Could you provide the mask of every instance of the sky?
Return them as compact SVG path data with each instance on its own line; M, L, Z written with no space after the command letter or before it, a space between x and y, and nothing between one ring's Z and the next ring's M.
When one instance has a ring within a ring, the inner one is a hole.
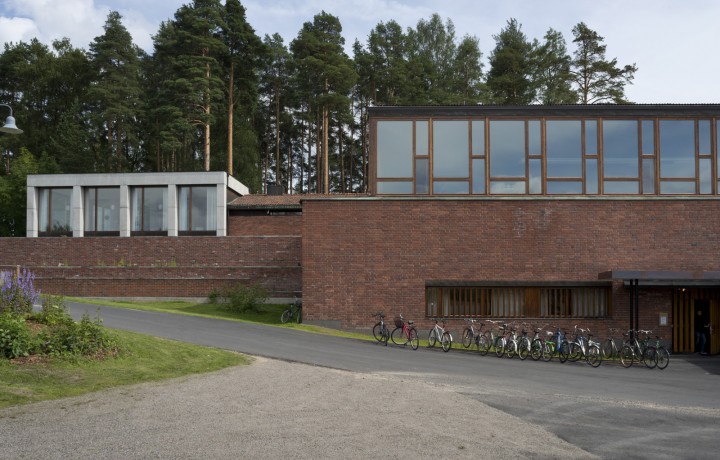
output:
M570 52L574 50L572 28L581 21L603 37L608 59L617 58L618 65L637 64L634 83L625 89L628 100L638 103L720 103L720 61L715 50L720 42L720 1L712 0L375 0L240 0L247 12L247 20L260 37L278 32L289 46L305 22L312 22L314 15L324 11L340 18L348 54L355 39L365 44L370 31L379 23L394 20L404 28L415 27L420 19L428 19L434 13L454 24L458 42L465 35L478 37L486 72L488 68L487 58L495 47L494 37L504 28L511 17L517 19L529 40L541 39L551 27L564 35ZM35 38L49 45L56 39L67 37L75 47L87 49L94 38L102 34L108 11L118 11L137 45L152 54L152 35L156 33L161 22L172 18L179 7L192 0L0 0L0 43L27 41Z

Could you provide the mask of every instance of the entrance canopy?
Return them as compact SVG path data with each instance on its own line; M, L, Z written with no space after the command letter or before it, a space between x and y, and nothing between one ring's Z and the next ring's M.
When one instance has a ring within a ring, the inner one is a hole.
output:
M670 271L612 270L599 273L598 280L623 280L625 285L630 285L633 280L637 286L652 287L720 287L720 271Z

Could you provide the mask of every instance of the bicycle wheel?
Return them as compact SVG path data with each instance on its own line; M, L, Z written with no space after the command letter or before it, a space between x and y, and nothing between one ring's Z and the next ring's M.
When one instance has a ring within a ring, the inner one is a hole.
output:
M462 337L462 344L464 348L469 348L472 342L473 337L473 333L471 329L470 328L466 328L463 332Z
M561 344L558 353L559 360L561 363L565 363L568 359L570 354L570 343L565 340Z
M505 346L505 349L506 357L510 359L514 358L514 357L518 352L518 344L516 340L508 340Z
M435 329L431 329L429 333L428 342L428 347L432 349L435 345L438 338L437 337Z
M606 360L614 357L614 355L613 351L616 349L613 342L611 338L609 338L602 344L601 348L601 352L602 358Z
M579 360L584 354L581 346L574 342L570 344L568 360L575 362Z
M657 368L662 370L668 366L670 358L669 352L662 346L659 348L657 348Z
M658 359L657 356L657 352L655 346L649 346L644 349L642 356L644 364L650 369L656 368Z
M599 346L591 346L588 350L586 357L586 362L593 367L599 367L602 362L602 356L601 351Z
M542 353L542 357L545 362L549 362L551 360L555 353L555 346L553 342L546 342L543 346Z
M484 333L483 335L479 336L478 341L478 350L479 354L483 356L487 355L488 352L490 348L490 342L488 338Z
M409 337L409 341L413 350L417 350L419 346L419 340L418 336L417 331L414 327L408 331Z
M374 337L378 342L383 342L383 337L382 324L379 322L374 325L372 332Z
M536 361L540 359L542 357L543 353L543 345L541 341L539 340L534 340L531 345L530 354L531 358Z
M524 337L522 338L518 344L518 355L521 360L525 360L528 356L530 352L530 342L528 338Z
M494 345L495 353L498 358L500 358L504 355L505 351L505 339L502 337L498 337L495 342Z
M620 353L620 360L622 364L625 368L629 368L633 363L635 354L633 348L628 345L624 345Z
M290 318L290 315L291 313L289 309L283 312L280 319L283 324L287 323Z
M448 352L451 349L452 345L452 340L451 336L448 332L444 332L441 338L441 345L444 352Z
M396 345L406 345L407 343L407 339L403 334L402 328L398 327L397 326L392 332L390 337L392 342Z

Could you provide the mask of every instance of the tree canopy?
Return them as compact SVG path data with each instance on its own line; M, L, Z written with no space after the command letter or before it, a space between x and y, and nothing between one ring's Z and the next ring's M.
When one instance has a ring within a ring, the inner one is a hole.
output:
M69 173L102 172L226 170L256 193L264 193L271 182L289 193L365 192L367 185L368 157L367 108L372 105L628 103L624 88L632 83L637 67L608 59L603 37L582 22L574 26L570 51L563 35L551 27L542 39L526 37L518 20L510 18L495 36L486 64L477 36L457 37L453 21L435 14L404 30L395 20L378 23L365 38L346 47L339 18L323 10L305 23L288 45L278 33L260 39L247 19L241 0L193 0L179 8L172 18L162 23L153 38L153 53L145 53L134 43L119 13L111 10L101 33L89 44L88 51L73 47L68 39L56 40L49 46L37 41L6 43L0 57L0 103L9 104L24 133L18 136L0 135L0 206L18 206L12 192L27 174L37 170ZM6 216L0 226L0 235L16 234ZM12 211L3 207L3 215L10 216Z

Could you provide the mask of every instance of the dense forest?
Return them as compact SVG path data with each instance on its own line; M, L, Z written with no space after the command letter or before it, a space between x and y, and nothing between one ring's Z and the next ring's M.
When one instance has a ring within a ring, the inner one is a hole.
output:
M6 43L0 58L0 103L10 105L23 135L0 134L0 236L24 235L25 181L26 174L224 170L251 188L254 193L263 193L267 183L278 183L289 193L348 193L365 191L368 166L366 112L371 105L627 103L624 87L632 82L637 68L606 57L604 38L581 22L572 29L571 52L563 34L550 28L542 39L526 37L518 20L510 19L493 37L496 44L487 57L487 70L477 37L457 37L452 20L435 15L404 31L396 21L381 22L370 31L364 44L356 40L348 57L339 18L323 11L306 23L288 45L278 33L260 38L252 27L239 0L195 0L177 10L173 19L163 22L153 39L154 48L152 56L135 45L118 12L109 13L101 35L95 38L86 50L73 47L68 39L56 40L49 46L34 39L29 42ZM0 115L8 116L4 106Z

